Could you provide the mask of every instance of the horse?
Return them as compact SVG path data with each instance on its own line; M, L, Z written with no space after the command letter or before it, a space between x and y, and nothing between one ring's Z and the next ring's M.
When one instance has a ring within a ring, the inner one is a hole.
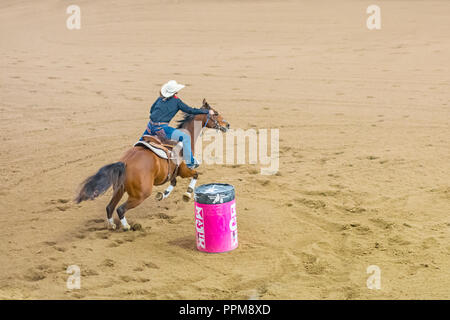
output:
M79 192L75 199L76 204L88 200L92 200L105 193L112 185L113 191L112 197L106 208L108 228L115 230L117 227L112 217L115 209L125 192L128 194L128 199L116 209L124 232L132 228L126 221L125 214L128 210L135 208L151 195L153 186L158 186L170 181L170 185L163 193L159 192L156 196L157 200L162 200L168 197L175 186L177 176L184 178L192 178L189 186L183 197L184 202L190 200L198 177L197 171L189 168L178 157L178 163L174 163L170 158L164 159L147 148L139 145L135 145L124 153L118 162L112 163L101 167L96 174L92 175L82 182ZM183 119L178 122L178 129L185 130L190 134L192 154L194 154L194 147L196 139L204 128L209 128L226 132L230 126L224 118L203 99L202 109L213 110L214 115L206 114L191 115L186 113ZM198 123L201 123L201 129L198 131Z

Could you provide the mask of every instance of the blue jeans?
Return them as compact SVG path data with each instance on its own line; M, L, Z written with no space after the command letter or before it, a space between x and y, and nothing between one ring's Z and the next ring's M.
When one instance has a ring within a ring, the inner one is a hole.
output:
M158 135L157 132L163 130L167 138L176 141L182 141L183 145L183 156L185 161L187 165L194 164L194 159L192 154L191 145L191 140L190 135L180 130L171 127L167 125L162 125L158 126L151 126L151 131L150 133L148 127L142 135ZM142 140L142 136L141 138L140 140Z

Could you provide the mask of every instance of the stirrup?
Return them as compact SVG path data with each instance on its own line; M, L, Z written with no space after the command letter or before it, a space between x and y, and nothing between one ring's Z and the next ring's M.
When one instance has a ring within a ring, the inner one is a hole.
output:
M199 163L194 157L194 163L191 164L187 164L187 167L190 169L195 169L199 167Z

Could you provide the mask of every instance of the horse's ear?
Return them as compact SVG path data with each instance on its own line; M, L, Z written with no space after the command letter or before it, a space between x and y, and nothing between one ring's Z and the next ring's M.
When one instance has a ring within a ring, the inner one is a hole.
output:
M205 98L204 98L202 103L204 107L209 105L207 104L209 103L207 103Z

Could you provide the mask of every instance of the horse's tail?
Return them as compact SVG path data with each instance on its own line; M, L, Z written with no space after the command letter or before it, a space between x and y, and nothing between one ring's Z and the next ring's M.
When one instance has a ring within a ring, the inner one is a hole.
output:
M75 200L76 204L86 200L92 200L106 192L112 184L114 190L124 187L126 165L122 162L117 162L115 163L109 164L99 169L99 170L96 174L89 177L81 184L81 189Z

